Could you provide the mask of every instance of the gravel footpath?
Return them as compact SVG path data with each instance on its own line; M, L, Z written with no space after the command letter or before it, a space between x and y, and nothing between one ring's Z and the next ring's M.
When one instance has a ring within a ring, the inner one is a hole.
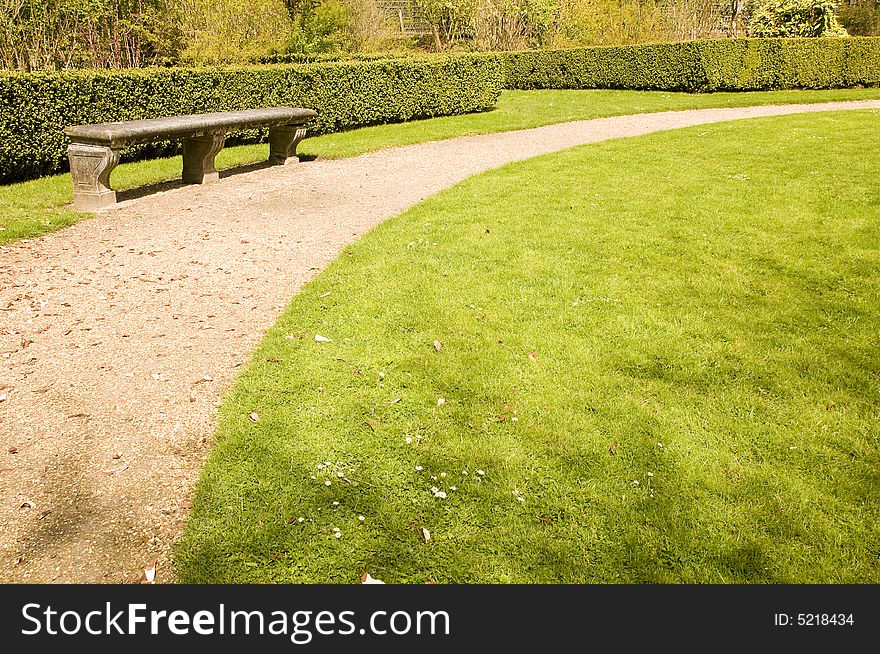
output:
M0 582L136 582L144 567L158 558L157 581L174 581L169 552L186 515L191 491L211 442L219 397L232 386L236 373L291 297L351 242L383 220L472 175L517 160L592 142L733 119L841 109L880 108L880 101L697 110L596 119L506 133L461 138L398 148L341 160L323 160L240 173L206 186L174 188L133 200L57 233L0 247Z

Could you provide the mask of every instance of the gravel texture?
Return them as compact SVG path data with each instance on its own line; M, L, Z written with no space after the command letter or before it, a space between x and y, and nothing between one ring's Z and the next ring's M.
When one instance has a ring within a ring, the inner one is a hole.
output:
M840 109L880 108L880 100L840 103L698 110L608 118L409 146L356 157L250 170L202 187L179 186L134 199L58 233L0 248L0 582L137 582L147 564L158 558L156 581L174 581L169 551L185 518L193 485L211 442L218 400L230 387L239 368L292 295L350 243L379 222L468 176L514 161L586 143L732 119Z

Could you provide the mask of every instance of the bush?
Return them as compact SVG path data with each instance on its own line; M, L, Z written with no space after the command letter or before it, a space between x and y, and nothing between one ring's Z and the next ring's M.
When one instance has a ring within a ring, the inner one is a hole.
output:
M847 36L846 30L840 25L835 14L837 4L832 0L770 0L758 6L752 15L749 24L751 36L766 38L783 37L834 37Z
M605 88L683 91L695 92L808 88L830 88L880 84L880 37L836 39L746 39L699 41L645 45L522 52L499 54L505 66L505 89L582 89Z
M838 11L839 21L851 36L880 36L880 0L862 0L842 5Z
M470 55L466 56L230 68L198 69L181 68L116 71L98 71L0 74L0 181L27 179L65 169L67 140L62 128L71 125L282 105L315 108L319 112L309 131L314 135L368 125L476 111L496 104L503 78L498 60L491 56ZM156 147L128 150L128 159L157 151ZM245 136L256 139L260 134L252 133Z

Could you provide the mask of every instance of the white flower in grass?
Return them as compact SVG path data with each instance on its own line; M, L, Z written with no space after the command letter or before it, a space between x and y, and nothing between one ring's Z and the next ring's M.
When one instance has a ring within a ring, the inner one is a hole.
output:
M339 502L337 501L333 501L332 504L334 506L339 506Z
M303 523L305 520L305 518L303 517L299 517L297 520L298 523Z
M408 436L406 438L405 436L405 441L407 444L411 444L412 442L412 437Z
M652 472L648 472L647 475L649 477L654 477L654 473Z
M360 514L357 518L358 520L362 522L365 521L365 516L361 515Z
M340 539L342 535L340 531L339 533L338 530L334 535L334 536L336 539Z
M480 476L484 476L485 475L485 471L481 470L478 470L477 469L476 474Z
M315 480L316 480L316 476L311 474L310 479Z
M340 478L344 478L344 473L342 472L337 472L337 477Z
M444 472L441 472L440 475L441 478L444 478L448 475Z
M324 468L324 464L322 463L317 464L317 470L322 470Z
M519 502L523 503L525 502L525 498L521 496L517 496L516 498Z
M339 533L341 530L340 528L336 527L332 527L332 531L335 533Z
M461 472L462 476L467 476L468 474L468 472L466 470Z
M431 480L435 481L437 480L437 476L432 475L431 478Z
M434 486L433 485L430 489L431 492L436 495L439 491L438 487Z
M437 402L438 406L441 406L445 404L446 403L446 399L441 397L442 398L438 398Z
M328 487L332 485L332 482L329 480L328 480L324 482L324 485Z
M451 486L450 489L450 491L456 491L457 489L457 487L455 486Z
M422 471L423 469L424 468L420 465L416 465L418 466L415 466L415 470L418 471Z
M438 499L445 499L447 498L447 494L445 492L439 491L435 493L435 497Z

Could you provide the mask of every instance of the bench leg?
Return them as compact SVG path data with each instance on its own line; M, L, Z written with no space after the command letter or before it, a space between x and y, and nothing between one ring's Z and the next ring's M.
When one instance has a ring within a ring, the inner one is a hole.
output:
M270 128L269 133L270 152L269 157L269 162L273 164L283 164L300 162L296 152L297 146L306 137L306 128L301 126L280 126Z
M68 146L68 156L73 184L73 204L75 209L83 211L96 211L113 206L116 202L116 194L110 187L110 175L119 162L119 151L103 146L79 144L73 143Z
M202 184L218 180L219 176L214 164L217 153L222 149L225 139L225 134L210 134L203 136L183 139L183 165L182 180L187 183Z

